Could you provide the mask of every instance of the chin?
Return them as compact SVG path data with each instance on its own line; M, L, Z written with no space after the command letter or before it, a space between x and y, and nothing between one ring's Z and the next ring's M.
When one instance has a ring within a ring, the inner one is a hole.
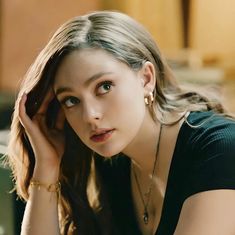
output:
M111 149L93 149L96 153L105 158L110 158L120 153L122 151L118 150L120 149L116 150L113 148Z
M126 146L126 143L122 141L116 141L118 142L113 143L115 142L106 143L98 146L94 146L94 144L91 148L92 150L101 156L105 158L110 158L121 153Z
M100 155L104 158L107 158L108 159L113 157L115 155Z
M118 153L115 152L115 154L112 150L112 152L100 152L96 151L96 153L97 153L101 156L105 158L110 158L118 154Z

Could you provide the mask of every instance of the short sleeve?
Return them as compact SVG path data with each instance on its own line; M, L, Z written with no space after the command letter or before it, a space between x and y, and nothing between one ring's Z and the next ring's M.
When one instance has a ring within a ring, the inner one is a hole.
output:
M191 140L192 145L191 146L192 155L191 156L192 163L190 167L188 182L188 196L199 192L218 189L235 189L235 122L220 116L218 116L211 121L196 130Z

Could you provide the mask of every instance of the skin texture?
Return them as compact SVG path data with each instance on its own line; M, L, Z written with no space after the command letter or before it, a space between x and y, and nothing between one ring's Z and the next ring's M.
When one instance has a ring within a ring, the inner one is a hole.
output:
M234 190L212 190L193 195L186 200L183 205L177 227L174 235L221 235L219 234L234 235L235 233L235 227L234 223L235 221L234 217L235 205L235 194Z
M120 152L124 153L131 158L133 165L137 170L139 181L143 187L141 191L146 192L149 186L156 149L156 140L159 133L159 123L154 122L143 99L155 88L155 73L153 65L147 61L139 71L133 71L125 64L117 60L106 52L98 49L84 49L79 51L75 51L65 57L56 73L54 86L48 93L38 112L31 121L25 111L26 94L23 95L20 101L19 115L21 122L25 129L32 145L35 155L36 162L33 177L47 184L54 182L58 179L58 170L64 148L64 142L62 130L65 118L84 143L92 149L105 157L109 157ZM231 190L213 190L206 192L199 193L188 198L183 205L175 235L218 235L222 234L231 235L235 234L234 222L235 200L235 192ZM164 126L160 144L160 149L154 178L153 195L150 199L151 211L151 220L148 226L143 225L142 216L143 206L135 183L132 176L132 193L138 220L143 234L155 234L160 218L170 164L178 133L183 120L173 126ZM57 199L55 194L51 195L43 187L40 191L32 187L26 209L22 227L22 234L59 234ZM56 95L61 105L61 109L57 118L56 127L52 130L48 130L45 125L45 114L49 103ZM105 142L94 142L89 138L95 133L104 129L113 130L111 135ZM48 212L45 214L45 207Z
M58 71L55 80L55 90L58 90L58 87L66 87L66 91L60 93L57 97L62 104L67 119L70 124L77 134L86 145L102 155L108 157L118 153L128 145L137 133L143 121L145 112L144 97L144 93L139 79L137 79L137 74L131 70L125 65L115 60L110 56L100 51L94 54L91 50L87 50L80 52L76 51L66 57ZM104 143L96 143L90 139L92 132L102 128L109 129L115 129L110 139ZM93 76L97 76L92 81L88 83L88 79ZM131 109L133 112L123 112ZM117 113L120 118L117 119ZM67 99L64 104L64 99Z
M25 107L25 103L27 100L27 95L23 94L19 103L19 116L21 123L24 127L35 154L35 166L33 174L33 178L38 180L44 184L48 185L57 181L59 173L59 166L64 149L64 139L61 131L65 119L64 118L63 112L60 112L57 118L56 129L50 131L45 124L45 113L50 101L54 96L54 92L50 90L44 100L37 114L31 120L26 113ZM41 234L59 234L58 208L57 203L57 195L54 193L49 193L43 186L39 189L35 187L31 187L29 191L29 198L25 210L22 226L21 235L30 234L38 235ZM45 209L47 212L45 215Z
M148 95L153 88L154 83L152 66L149 62L139 71L133 71L125 64L117 60L107 53L101 50L97 50L85 49L80 51L74 51L63 60L61 65L56 74L55 79L54 90L58 99L62 105L66 118L71 126L83 142L92 149L104 157L109 157L121 152L123 152L138 162L142 154L149 155L152 159L154 158L155 144L152 139L158 131L158 124L154 123L144 101L144 97ZM98 143L91 140L90 138L94 132L104 128L114 130L111 136L107 141ZM136 149L140 150L143 144L143 150L138 155ZM148 152L149 147L151 152Z
M139 71L134 71L125 64L120 62L103 50L86 49L81 51L75 51L68 55L61 64L55 77L55 83L52 89L49 90L39 110L31 120L26 113L25 106L27 95L25 94L21 97L19 108L19 114L20 120L26 131L35 153L35 168L33 174L33 178L48 185L57 181L59 172L59 167L64 147L64 143L62 129L65 117L74 130L84 143L97 152L106 157L109 157L122 151L132 159L134 163L141 167L147 174L151 173L155 156L156 146L155 141L159 131L159 123L154 122L144 100L154 88L155 84L155 71L151 62L146 62ZM47 192L45 188L38 189L33 187L30 192L22 225L22 234L58 234L58 216L56 195ZM55 97L55 93L62 106L57 119L54 130L49 130L45 124L45 114L51 100ZM115 129L109 139L103 142L98 143L90 140L91 135L101 128ZM87 81L92 77L92 81ZM45 216L45 207L47 211Z

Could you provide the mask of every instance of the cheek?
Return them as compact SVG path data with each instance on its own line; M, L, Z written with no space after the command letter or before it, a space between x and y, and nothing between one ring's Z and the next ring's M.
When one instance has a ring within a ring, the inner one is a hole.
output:
M110 123L112 128L113 127L117 129L114 135L114 138L108 143L104 145L94 147L94 150L104 157L109 157L119 153L123 151L135 138L138 134L140 130L144 120L145 114L145 105L143 104L141 99L136 99L132 98L124 102L120 98L119 102L114 102L112 107L113 107L112 117L110 112L106 120Z
M70 113L66 112L68 113L65 113L65 116L67 121L71 127L76 133L78 135L80 135L82 131L82 128L83 124L82 126L81 121L78 115L73 114L72 112Z
M138 129L142 122L144 117L146 108L145 107L144 99L144 95L142 91L139 87L135 87L132 89L130 89L120 93L118 101L114 102L112 106L116 112L116 116L115 114L116 119L120 125L130 129L131 128L136 128Z

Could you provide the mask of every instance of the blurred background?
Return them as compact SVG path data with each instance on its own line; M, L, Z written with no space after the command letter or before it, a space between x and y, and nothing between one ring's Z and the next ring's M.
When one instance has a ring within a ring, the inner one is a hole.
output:
M235 40L235 0L110 0L39 0L0 0L0 153L4 153L6 147L14 101L22 78L30 65L60 24L74 16L97 10L118 10L128 14L143 24L152 34L173 70L178 81L185 87L197 90L202 89L206 93L210 92L222 101L229 112L235 113ZM20 200L16 200L15 193L9 193L12 187L10 172L0 164L0 235L6 234L11 235L19 234L24 205Z

